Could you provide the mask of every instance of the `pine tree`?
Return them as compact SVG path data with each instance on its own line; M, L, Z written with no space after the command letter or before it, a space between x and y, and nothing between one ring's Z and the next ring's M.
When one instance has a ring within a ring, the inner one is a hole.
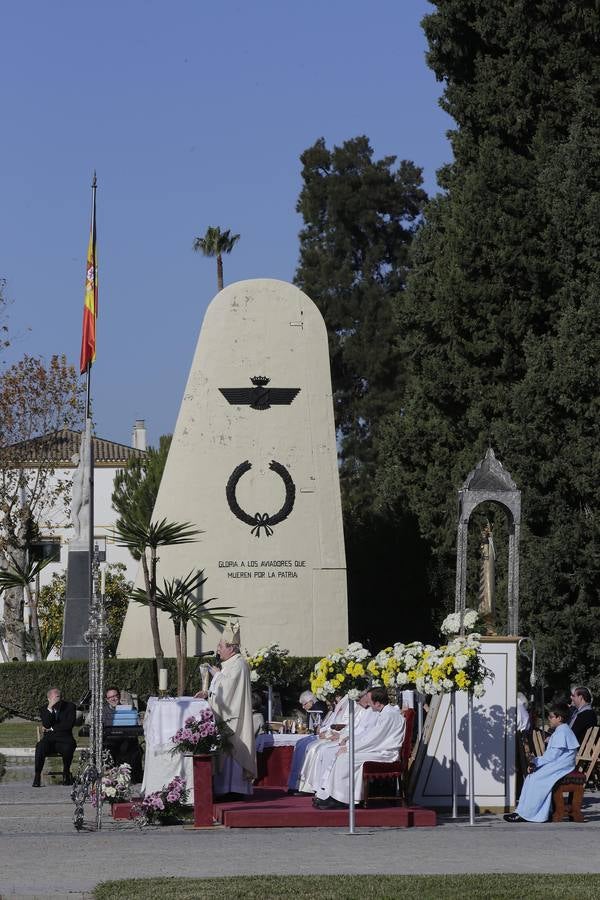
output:
M348 566L350 629L352 636L371 644L374 649L388 641L390 623L404 616L405 633L428 628L423 587L424 549L411 518L407 520L399 510L375 510L373 477L378 468L376 430L384 415L398 406L403 389L403 373L400 355L395 343L394 298L404 290L409 258L409 248L426 198L420 170L410 161L396 162L394 155L375 160L368 138L360 135L328 150L322 137L301 155L303 185L297 207L305 223L300 235L300 261L295 281L318 305L328 330ZM414 614L407 623L407 607L398 602L400 596L414 601Z
M599 354L592 297L597 296L597 273L593 263L597 242L590 224L599 199L592 121L598 101L591 95L599 80L600 12L593 2L574 3L466 0L442 0L423 24L430 44L429 64L446 84L442 104L458 125L451 137L455 160L438 174L443 191L425 210L425 222L414 243L413 267L405 293L396 302L399 349L408 371L404 406L382 428L381 500L391 504L404 503L414 512L434 557L440 605L453 603L457 488L491 442L523 491L524 520L521 565L522 625L542 646L546 668L565 686L576 671L575 654L579 654L579 678L595 672L588 638L571 653L563 643L573 633L572 612L588 625L594 624L599 585L594 533L598 495L587 470L593 456L593 394Z
M395 406L402 387L402 373L394 336L393 299L404 287L408 262L408 250L426 195L422 188L421 170L406 160L397 165L394 155L375 160L368 138L362 135L329 150L322 137L301 155L303 186L296 208L305 223L300 235L300 261L295 281L316 303L324 317L329 338L335 410L340 449L342 486L347 506L356 504L356 493L363 503L365 486L373 472L373 430L382 415Z

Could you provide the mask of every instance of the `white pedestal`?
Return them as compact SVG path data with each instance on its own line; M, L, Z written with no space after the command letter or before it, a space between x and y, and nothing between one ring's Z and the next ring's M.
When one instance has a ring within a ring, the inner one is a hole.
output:
M474 700L473 709L475 801L477 811L506 811L514 807L516 786L516 736L517 648L519 637L484 637L482 647L485 664L495 675L494 682L486 681L486 693L483 698ZM446 694L433 702L426 722L422 740L411 771L411 786L413 803L431 808L446 809L452 808L450 697ZM468 805L468 736L467 693L456 692L457 721L457 754L454 762L457 787L458 806L464 810Z

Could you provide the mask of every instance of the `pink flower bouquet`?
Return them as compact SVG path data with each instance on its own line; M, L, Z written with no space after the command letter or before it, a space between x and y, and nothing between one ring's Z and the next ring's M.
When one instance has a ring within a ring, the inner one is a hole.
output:
M166 824L170 822L178 822L188 816L189 810L185 808L189 797L189 793L185 780L177 775L171 782L159 791L146 795L141 802L134 808L138 814L138 825L157 824Z
M183 726L171 739L174 745L172 752L191 753L195 755L215 752L224 748L227 742L226 738L228 731L227 726L217 722L211 710L206 708L196 717L191 716L186 719Z

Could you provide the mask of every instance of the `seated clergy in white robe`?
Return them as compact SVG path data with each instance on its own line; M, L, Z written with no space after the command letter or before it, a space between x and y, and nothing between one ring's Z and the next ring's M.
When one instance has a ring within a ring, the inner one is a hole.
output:
M332 765L339 750L348 740L348 725L339 731L331 731L323 736L323 739L309 748L306 754L299 781L299 790L304 793L315 793L323 782ZM372 726L378 718L378 714L373 711L370 705L369 692L365 692L357 702L355 708L355 737ZM344 712L345 719L347 722L347 697Z
M300 776L306 755L312 744L326 737L330 732L330 725L336 724L336 715L342 701L327 713L317 729L315 734L310 734L295 743L288 781L288 793L294 793L298 791Z
M390 705L387 691L383 688L373 688L370 693L371 708L377 713L377 721L372 727L356 735L355 742L354 786L356 803L360 802L362 795L362 768L366 761L395 762L398 758L405 734L405 720L400 708ZM347 744L339 748L333 764L317 792L315 803L319 808L334 808L341 805L347 805L349 801L349 768L347 750Z
M257 774L251 686L249 667L240 652L240 636L239 623L229 620L224 629L217 651L221 659L221 669L211 668L213 678L208 693L201 691L195 696L207 698L217 719L223 722L231 729L230 746L219 758L213 784L214 796L252 794L252 783Z
M336 697L336 703L333 710L325 719L317 735L310 737L314 738L307 742L303 749L302 755L297 766L294 766L295 758L295 751L287 787L293 792L297 790L301 793L315 793L312 784L312 779L306 774L311 771L311 761L315 753L319 753L319 748L323 745L323 741L338 740L339 733L348 722L348 699L346 695L342 697Z

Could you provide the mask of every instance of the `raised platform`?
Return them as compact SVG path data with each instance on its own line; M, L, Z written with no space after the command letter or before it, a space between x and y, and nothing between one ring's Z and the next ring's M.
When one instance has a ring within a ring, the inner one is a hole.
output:
M313 807L311 797L293 797L280 790L272 789L257 789L251 799L227 803L215 803L214 808L215 819L220 824L229 828L252 828L343 827L348 825L348 810L318 810ZM356 827L430 827L436 825L436 815L434 811L415 807L373 805L366 809L357 808L355 819Z
M260 788L247 800L213 804L215 824L230 828L251 828L346 827L348 823L348 810L318 810L313 807L311 797L291 797L282 789ZM373 805L366 809L357 806L355 819L356 827L386 827L390 828L431 827L437 824L436 813L432 810L416 807L407 807L388 805ZM110 810L114 819L134 819L133 803L115 803Z

